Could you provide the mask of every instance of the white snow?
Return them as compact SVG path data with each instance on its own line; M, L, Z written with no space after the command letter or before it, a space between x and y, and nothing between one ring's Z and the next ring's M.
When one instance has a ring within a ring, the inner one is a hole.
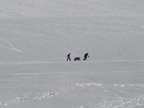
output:
M144 16L143 12L144 8L144 2L141 0L26 0L22 1L16 0L1 0L0 7L0 108L143 108L144 106L144 41ZM84 54L88 52L90 56L87 61L82 61ZM71 53L72 61L66 62L66 54ZM81 62L76 62L73 61L74 57L81 57Z

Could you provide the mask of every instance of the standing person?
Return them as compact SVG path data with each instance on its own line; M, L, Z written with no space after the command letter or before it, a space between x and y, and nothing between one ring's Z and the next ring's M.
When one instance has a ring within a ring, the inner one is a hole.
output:
M71 61L70 55L72 54L70 52L67 56L67 62L68 60Z
M83 61L84 60L88 59L86 58L89 57L87 52L84 56L84 57Z

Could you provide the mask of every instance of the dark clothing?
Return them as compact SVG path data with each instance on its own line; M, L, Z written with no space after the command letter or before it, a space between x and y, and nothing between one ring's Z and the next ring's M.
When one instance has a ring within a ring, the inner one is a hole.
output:
M89 57L87 52L84 56L84 57L83 61L84 60L88 59L86 58Z
M68 60L71 61L71 58L69 56L67 59L68 62Z
M68 60L71 61L70 54L71 54L70 52L67 56L67 62Z

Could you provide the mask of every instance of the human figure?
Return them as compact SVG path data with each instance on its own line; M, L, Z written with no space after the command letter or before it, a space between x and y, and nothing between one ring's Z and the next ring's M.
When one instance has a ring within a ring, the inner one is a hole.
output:
M67 62L68 60L71 61L70 55L72 54L70 52L67 56Z
M88 56L89 58L88 53L87 53L85 54L84 55L84 59L82 60L86 60L87 58Z

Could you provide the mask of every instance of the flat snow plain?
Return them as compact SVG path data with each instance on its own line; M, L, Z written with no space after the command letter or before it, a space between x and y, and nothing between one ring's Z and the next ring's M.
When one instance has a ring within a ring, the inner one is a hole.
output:
M140 0L129 0L125 1L119 0L43 0L27 0L23 1L15 0L1 0L0 9L0 108L143 108L144 106L144 41L144 16L143 12L144 8L144 2ZM87 61L82 61L84 53L88 52L90 56ZM72 61L66 62L66 54L71 53ZM81 62L74 62L73 57L81 57Z

